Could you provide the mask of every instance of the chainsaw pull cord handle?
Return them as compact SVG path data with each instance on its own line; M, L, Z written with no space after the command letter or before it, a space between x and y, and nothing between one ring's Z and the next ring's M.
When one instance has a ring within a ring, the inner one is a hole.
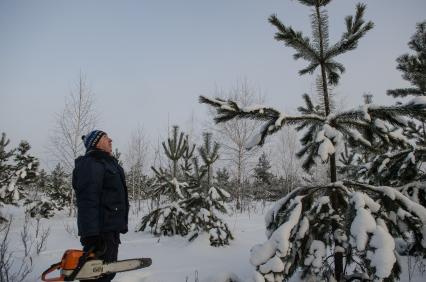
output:
M50 278L46 278L46 275L56 270L59 270L61 266L61 262L51 265L47 270L45 270L42 274L41 279L44 281L48 282L59 281L64 281L64 277L62 274L60 277Z
M66 278L62 281L74 281L74 280L78 273L86 262L89 256L95 249L94 245L93 247L90 247L88 251L83 253L83 254L79 259L77 266L69 276L65 277Z

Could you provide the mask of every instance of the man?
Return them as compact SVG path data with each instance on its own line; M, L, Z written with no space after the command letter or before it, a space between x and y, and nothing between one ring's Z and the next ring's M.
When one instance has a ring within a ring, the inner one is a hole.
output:
M112 262L117 260L118 246L120 243L120 233L125 234L128 230L128 215L129 209L128 194L123 169L112 155L112 141L105 132L97 129L82 137L86 150L86 154L76 159L72 184L75 191L78 213L77 219L78 229L78 233L84 251L93 250L97 255L101 259L105 262ZM114 278L115 274L111 274L92 281L106 282L110 281Z

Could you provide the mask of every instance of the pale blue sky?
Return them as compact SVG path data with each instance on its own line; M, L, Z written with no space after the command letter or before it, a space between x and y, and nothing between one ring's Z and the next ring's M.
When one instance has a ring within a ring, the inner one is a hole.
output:
M96 97L96 107L100 115L100 128L109 132L120 150L124 150L132 130L141 124L153 139L166 132L168 115L171 123L184 124L194 114L198 120L204 120L206 107L198 104L197 95L212 95L216 86L225 90L232 87L238 79L247 78L253 86L266 95L266 104L285 110L293 110L302 103L301 93L312 93L313 76L298 77L297 71L306 64L292 59L293 51L272 39L275 31L266 19L274 12L285 23L310 35L309 9L295 1L286 0L256 1L79 1L10 1L0 0L0 131L5 131L14 143L26 138L32 145L34 154L45 158L44 145L54 124L54 114L62 109L65 97L79 77L80 69L84 72ZM347 71L342 77L340 85L335 91L348 107L362 103L362 93L369 91L374 94L376 102L393 102L384 94L387 89L406 86L395 66L395 58L408 51L407 42L415 30L415 23L426 19L426 0L371 0L367 2L366 18L375 22L375 28L360 43L358 49L343 56L338 60L346 66ZM331 40L339 38L344 29L344 16L353 13L357 0L335 0L329 6Z

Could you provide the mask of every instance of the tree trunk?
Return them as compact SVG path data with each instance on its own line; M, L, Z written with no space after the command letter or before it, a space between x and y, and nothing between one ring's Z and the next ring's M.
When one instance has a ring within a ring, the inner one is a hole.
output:
M328 90L327 79L324 63L324 49L322 29L321 24L321 20L319 7L320 6L316 5L316 14L318 22L318 31L320 43L320 62L322 82L325 115L328 116L330 113L330 103ZM337 281L341 281L343 277L343 254L340 252L334 254L335 277ZM330 155L330 182L332 183L337 181L337 176L336 161L335 154ZM334 192L332 190L331 195L331 202L332 206L336 208L338 206L337 199ZM333 234L339 227L335 224L332 225ZM337 246L337 241L335 241L335 246Z

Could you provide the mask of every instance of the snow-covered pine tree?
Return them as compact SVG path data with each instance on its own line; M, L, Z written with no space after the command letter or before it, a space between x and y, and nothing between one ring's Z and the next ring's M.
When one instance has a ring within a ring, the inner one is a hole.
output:
M279 189L277 189L278 184L275 176L270 172L271 166L270 162L266 153L264 151L259 158L257 163L254 169L254 181L252 185L253 186L252 190L256 199L268 200L272 197L277 196L275 195Z
M42 193L37 193L32 201L27 199L25 204L27 205L26 211L31 217L48 218L53 216L56 212L64 209L69 201L71 197L71 195L69 187L68 176L63 168L59 162L49 176L47 176L44 190L38 190Z
M404 138L387 126L400 127L405 125L403 117L422 119L426 118L426 101L415 99L403 104L392 106L365 105L355 109L332 113L328 93L329 86L337 84L344 69L343 65L335 61L335 57L356 48L358 42L373 26L373 22L364 22L365 5L357 4L355 16L345 17L346 31L337 43L330 45L328 41L328 17L324 8L332 0L298 0L312 9L311 21L313 30L313 41L280 22L275 15L268 19L278 29L275 38L296 50L295 59L306 59L310 64L298 74L313 73L319 68L322 87L323 105L319 108L313 104L309 96L304 95L305 107L298 108L301 115L288 115L270 107L241 107L234 102L200 96L200 102L217 108L216 122L224 122L237 118L259 119L265 123L247 148L263 144L266 137L277 132L285 124L294 126L304 133L301 140L302 148L297 155L305 158L303 166L307 171L313 166L326 162L330 163L330 183L324 186L302 187L294 190L275 204L266 217L268 241L254 247L251 252L251 262L256 268L256 281L280 281L290 278L299 267L304 278L311 277L315 280L342 281L346 276L353 275L367 276L371 279L393 281L398 278L400 270L395 251L395 238L406 238L410 245L410 253L426 254L426 209L393 188L368 185L350 181L337 181L335 152L345 141L350 140L368 148L372 145L368 140L371 136L387 145L406 142Z
M3 132L1 136L0 143L0 206L5 202L4 198L6 194L8 188L9 182L12 177L13 173L12 166L10 163L10 159L13 155L16 149L8 150L5 148L9 145L10 141L6 136L7 135ZM0 213L0 223L7 221Z
M417 28L416 32L412 37L408 44L409 47L415 54L404 54L397 58L397 69L403 72L402 77L411 83L413 87L407 88L400 88L387 91L387 94L396 97L404 97L409 96L426 97L426 25L426 21L417 24Z
M229 193L232 194L231 191L231 184L229 171L225 168L227 167L222 167L224 168L218 169L216 170L216 174L214 177L214 182L216 186L220 187Z
M38 174L38 169L39 163L37 159L29 154L30 146L27 141L21 141L16 149L13 153L13 164L6 164L5 174L2 178L2 186L0 190L0 198L2 203L11 204L16 204L27 195L29 191L35 189L34 185L35 185ZM6 146L9 142L5 142Z
M149 193L151 197L160 199L162 206L154 210L142 218L141 224L137 231L143 231L148 228L153 234L158 236L162 235L169 236L177 235L184 236L188 235L188 227L185 222L187 212L180 207L179 201L185 199L187 195L188 183L179 178L178 167L179 160L182 158L188 146L187 140L184 136L183 132L179 132L179 126L173 126L172 133L172 138L168 138L167 142L162 142L164 152L169 159L171 163L170 169L156 168L152 167L156 178L153 183Z
M181 202L181 206L188 212L187 223L190 231L189 240L191 241L196 238L202 233L208 233L211 246L219 246L228 245L233 238L232 234L227 225L216 213L227 213L225 202L230 196L227 192L219 187L215 187L211 185L212 167L213 163L219 158L218 151L220 145L216 142L213 143L211 133L203 133L203 146L199 147L198 151L203 163L203 169L204 173L200 174L195 170L194 178L198 184L192 188L188 199ZM196 160L193 167L198 168L198 162Z
M13 156L16 149L8 150L5 148L9 145L10 141L11 140L7 139L6 135L3 131L0 141L0 183L1 191L5 190L8 185L13 173L13 167L10 162L10 158ZM4 197L0 197L1 200Z
M191 174L192 172L193 166L192 168L193 162L193 156L195 149L196 145L194 144L190 144L189 140L189 136L187 134L186 138L185 136L187 145L185 150L182 156L183 160L183 164L180 167L185 180L189 183L193 179Z
M48 176L47 172L43 169L41 169L38 176L37 183L38 191L45 193L46 193L47 190Z
M68 179L69 177L59 162L51 173L48 179L47 190L47 194L51 200L55 203L57 209L60 210L64 209L69 201L71 196Z
M362 176L361 180L366 183L373 184L389 185L393 186L409 198L426 207L426 176L423 169L426 158L426 140L425 121L422 117L417 120L407 120L405 126L398 130L394 130L394 134L400 134L401 139L406 138L406 141L402 143L380 149L381 153L371 160L364 160L363 164L359 166L357 174ZM408 44L415 54L405 54L397 58L398 65L397 68L403 72L403 78L411 83L412 87L388 90L387 94L396 98L412 98L413 102L422 102L426 101L426 21L418 24L416 33L413 36ZM378 144L374 144L374 148L379 148Z
M256 183L263 183L269 185L272 183L273 174L270 172L271 166L269 159L265 152L263 152L259 158L255 168L254 169L254 176Z

